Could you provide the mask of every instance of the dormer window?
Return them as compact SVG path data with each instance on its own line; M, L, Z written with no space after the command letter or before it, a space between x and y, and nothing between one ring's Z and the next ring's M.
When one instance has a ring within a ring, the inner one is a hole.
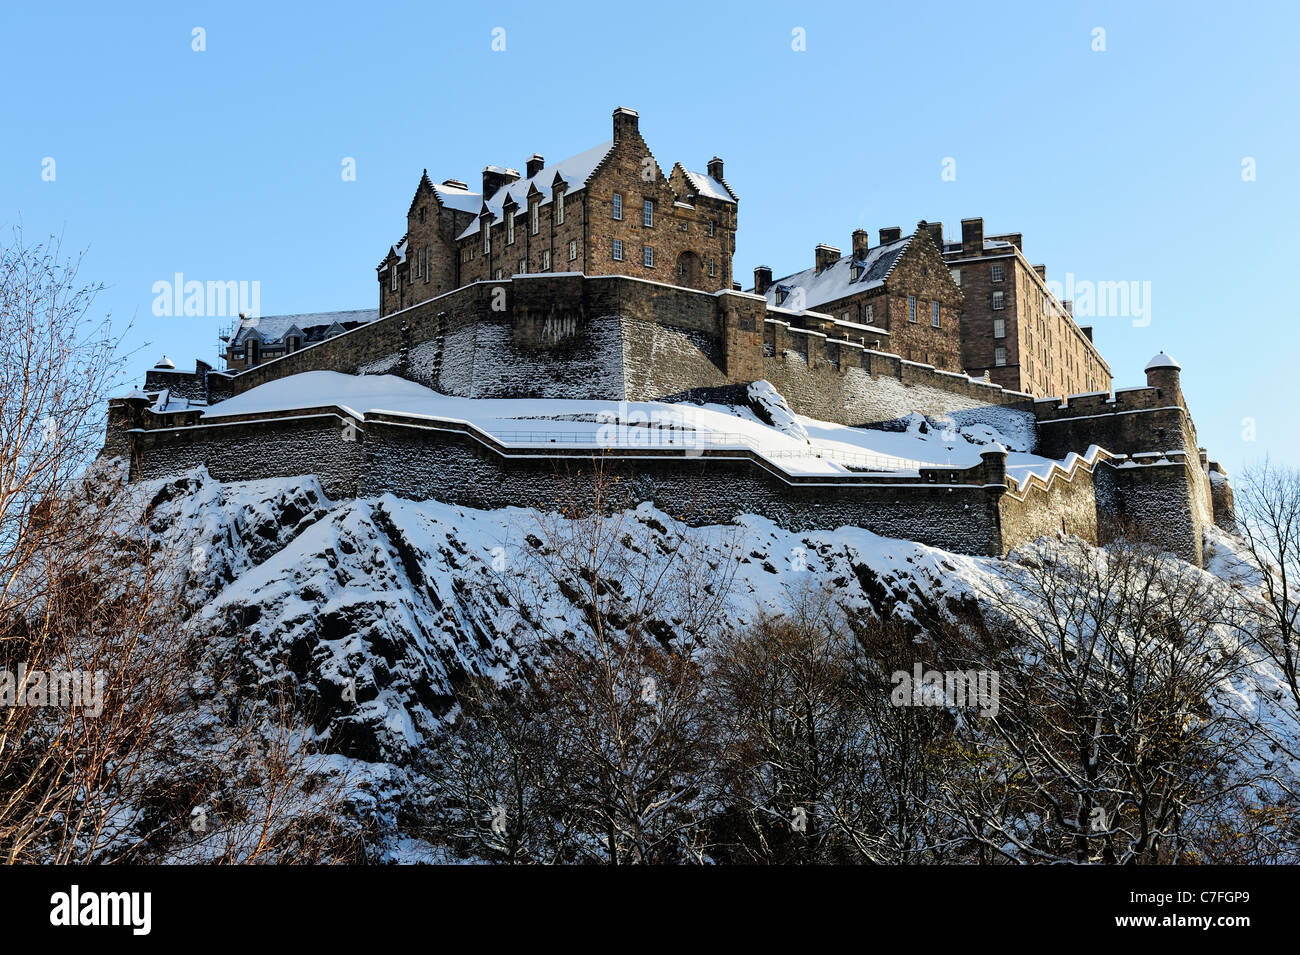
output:
M483 251L485 255L490 254L491 248L490 223L486 220L483 221Z
M390 265L390 291L396 292L398 286L398 275L396 262Z
M555 212L556 224L563 224L565 220L565 207L564 203L565 197L563 190L558 190L555 195Z
M539 203L534 200L530 205L530 228L531 234L536 235L539 233L540 220L539 209Z
M515 223L513 214L508 213L506 217L507 235L506 240L507 244L513 244L515 241Z
M857 281L861 273L861 267L858 263L853 263L850 268L851 276L851 281Z

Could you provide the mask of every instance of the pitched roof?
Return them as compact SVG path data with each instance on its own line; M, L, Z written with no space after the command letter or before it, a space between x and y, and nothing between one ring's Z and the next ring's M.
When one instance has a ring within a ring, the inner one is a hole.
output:
M484 204L497 220L503 218L503 208L507 197L513 198L520 208L526 208L528 194L534 187L542 195L541 204L551 201L551 191L557 172L567 185L567 191L572 192L585 186L591 176L613 147L611 140L557 163L545 167L532 177L519 179L501 188L473 210L477 215ZM463 238L479 232L479 224L476 218L457 238Z
M359 325L375 321L380 316L377 309L358 310L267 316L242 318L235 334L231 341L231 345L240 345L254 329L262 341L269 344L280 342L287 333L296 328L304 333L310 341L323 336L324 331L336 323L342 327Z
M813 309L822 304L883 285L901 255L910 245L913 236L906 237L869 249L864 259L856 260L850 255L841 257L819 273L814 267L774 281L764 294L771 305L783 305L778 299L780 289L792 294L797 289L803 289L803 309ZM857 277L853 276L853 265L859 266Z
M695 189L696 195L732 203L737 202L737 198L726 183L710 176L706 173L692 172L682 167L683 172L691 186Z
M482 205L482 197L480 193L470 191L468 188L463 189L443 183L430 185L444 207L477 215Z

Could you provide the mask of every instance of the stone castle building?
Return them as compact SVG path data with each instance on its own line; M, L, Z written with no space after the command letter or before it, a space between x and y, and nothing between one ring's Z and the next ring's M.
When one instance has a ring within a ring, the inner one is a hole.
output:
M611 141L551 167L535 156L523 176L495 166L484 171L482 192L422 176L409 209L406 234L380 264L378 310L244 319L228 342L224 371L198 361L191 372L163 363L148 373L143 389L111 402L104 454L126 456L137 479L167 477L201 465L221 481L316 473L332 497L390 492L478 507L551 506L563 495L556 476L601 455L628 478L620 486L687 521L708 524L757 513L794 529L849 525L967 553L999 555L1042 534L1068 533L1099 543L1135 531L1198 563L1206 526L1232 523L1231 488L1199 443L1175 362L1161 353L1146 367L1146 385L1110 391L1110 370L1060 303L1042 298L1042 273L1023 262L1018 237L983 237L981 220L966 220L961 244L944 242L941 225L922 221L910 236L884 229L873 247L865 230L853 232L849 255L819 245L811 268L773 281L767 268L756 269L754 292L742 291L732 275L737 200L716 158L703 175L677 166L665 177L638 131L636 113L618 109ZM951 424L1008 428L1024 437L1024 448L1055 462L1045 472L1010 472L1006 449L991 444L977 467L851 465L834 474L799 474L752 447L531 446L458 418L438 417L433 396L428 413L360 412L307 393L267 411L225 411L222 402L272 383L292 396L297 375L313 371L399 376L447 397L721 403L769 413L750 398L750 385L768 381L796 414L855 427L899 429L918 414Z
M436 186L424 172L408 210L405 234L387 253L378 267L380 313L384 315L475 281L507 279L519 274L577 272L589 275L626 275L708 291L732 288L732 258L735 246L737 197L726 182L721 158L713 157L705 172L689 172L678 162L666 176L640 133L638 113L621 107L613 112L612 139L552 165L535 153L527 159L523 176L515 169L492 165L483 168L480 192L474 192L462 181L449 178Z
M984 375L1008 389L1029 393L1039 397L1109 391L1112 381L1110 368L1093 343L1092 328L1075 324L1070 302L1060 303L1047 285L1045 265L1031 265L1023 254L1021 233L985 236L982 218L962 219L961 241L944 244L941 231L936 237L953 277L963 292L962 331L962 365L969 375Z

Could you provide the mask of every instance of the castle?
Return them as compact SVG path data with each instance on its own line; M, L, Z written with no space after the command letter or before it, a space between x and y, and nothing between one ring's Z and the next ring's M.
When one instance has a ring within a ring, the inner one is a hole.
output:
M1112 390L1109 366L1021 251L1020 235L984 236L982 219L963 220L961 242L945 243L941 225L922 221L910 235L887 228L873 247L865 230L854 231L849 255L819 244L811 268L776 279L761 265L748 292L732 278L738 199L715 156L701 174L678 164L665 176L642 137L634 110L614 111L612 139L556 164L531 156L523 174L500 165L484 168L480 193L453 178L436 185L423 174L408 209L405 233L378 264L378 310L244 319L227 342L225 371L199 361L192 373L163 364L148 373L143 389L111 402L104 454L129 455L136 478L164 477L201 464L222 481L316 473L330 495L394 492L484 507L554 505L565 464L603 454L630 478L623 486L692 522L715 522L754 512L794 528L851 525L969 553L1000 554L1043 533L1067 532L1098 543L1134 529L1198 564L1204 527L1232 522L1231 487L1198 443L1176 362L1161 353L1147 366L1145 386ZM961 424L1010 421L1031 437L1036 452L1058 461L1047 473L1010 474L1005 449L993 445L971 467L864 467L829 476L796 474L751 447L612 448L596 443L539 450L461 419L315 404L308 394L289 409L225 412L222 401L312 371L398 376L449 397L748 403L748 386L766 379L798 414L855 427L891 427L915 412Z

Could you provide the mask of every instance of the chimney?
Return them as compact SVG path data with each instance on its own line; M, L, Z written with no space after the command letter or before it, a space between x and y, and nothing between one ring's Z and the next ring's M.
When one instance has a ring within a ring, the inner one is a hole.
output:
M635 135L638 130L638 113L634 110L622 106L613 111L613 140L616 145L623 139L625 134L629 136Z
M754 293L762 296L772 284L772 271L770 267L763 265L754 268Z
M962 232L962 238L961 243L963 252L983 252L983 220L981 216L977 218L965 219L961 220Z
M1046 281L1046 268L1045 264L1032 265L1033 269L1043 281Z
M852 255L855 260L861 260L865 258L868 252L869 246L869 235L866 229L858 228L853 231L852 236Z
M1073 320L1073 302L1070 298L1062 302L1063 307L1067 315ZM1091 325L1086 327L1091 329Z
M881 245L891 242L896 241L901 238L901 227L888 227L879 230L879 237Z
M526 172L525 176L530 179L536 175L544 168L545 164L544 158L540 155L536 153L529 157L526 163Z
M715 156L709 162L707 166L707 173L711 178L721 182L724 177L723 172L724 166L722 158Z
M484 167L482 175L482 197L485 202L492 197L500 188L516 181L520 178L517 170L489 165Z
M1080 330L1089 342L1093 342L1093 326L1089 325L1085 326L1081 326Z
M925 227L929 233L931 238L939 252L942 253L944 249L943 228L942 222L937 222L933 223L926 223Z
M815 247L815 259L816 271L818 274L838 260L840 256L840 251L838 248L824 244L820 244Z

